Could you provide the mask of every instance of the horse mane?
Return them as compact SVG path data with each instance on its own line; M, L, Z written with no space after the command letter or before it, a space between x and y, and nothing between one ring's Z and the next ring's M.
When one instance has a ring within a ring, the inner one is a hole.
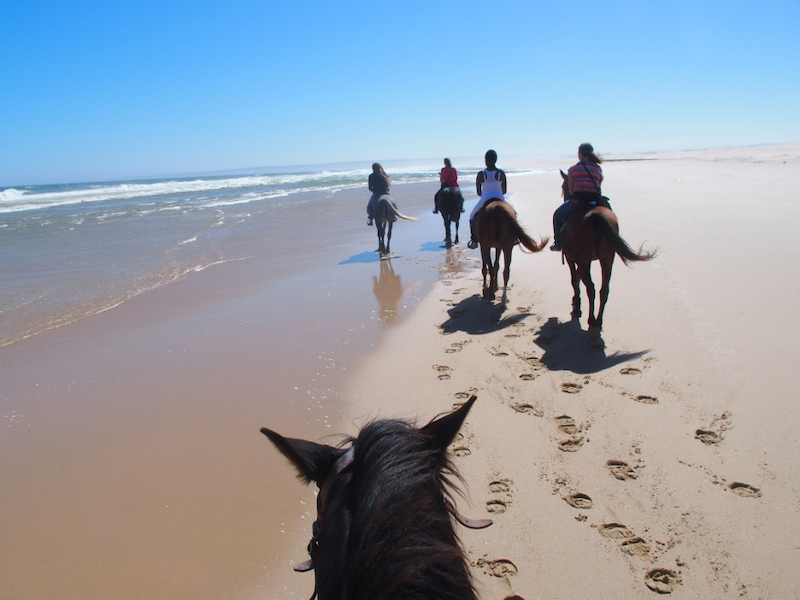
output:
M352 508L350 534L347 551L345 579L350 598L362 600L416 599L433 598L444 600L475 600L476 596L470 580L468 563L454 529L454 494L462 494L456 484L463 481L452 464L445 450L433 447L430 434L401 420L374 421L363 428L356 439L349 439L355 446L354 467L348 493L352 495L349 502Z

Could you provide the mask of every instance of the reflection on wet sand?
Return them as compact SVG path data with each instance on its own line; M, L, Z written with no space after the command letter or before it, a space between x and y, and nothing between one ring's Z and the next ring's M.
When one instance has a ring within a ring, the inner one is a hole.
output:
M392 263L390 259L380 260L380 276L373 276L373 292L380 306L380 317L383 322L387 322L396 318L398 314L399 306L400 301L403 295L403 288L401 282L401 277L395 273Z

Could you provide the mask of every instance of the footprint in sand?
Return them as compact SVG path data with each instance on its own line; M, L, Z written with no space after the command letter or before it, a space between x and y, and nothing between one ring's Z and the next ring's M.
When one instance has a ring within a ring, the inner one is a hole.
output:
M762 496L762 493L760 489L751 485L739 482L734 482L728 485L729 489L738 495L742 497L757 498Z
M628 465L626 462L617 460L610 460L605 464L613 476L619 480L637 479L637 475L636 470Z
M599 533L605 537L612 539L630 539L634 537L633 533L624 525L617 523L609 523L598 526Z
M542 417L544 413L543 413L542 409L538 408L526 403L519 403L517 404L512 404L511 407L515 412L525 414L531 414L538 417Z
M638 375L642 373L643 372L639 369L634 367L625 367L621 369L620 368L620 373L624 375Z
M623 552L632 556L638 556L642 557L649 556L650 548L646 541L638 536L633 538L624 540L620 546Z
M648 588L661 594L668 594L672 592L676 586L681 583L681 578L679 573L669 569L657 568L649 571L645 577L645 582Z
M656 397L647 395L639 395L634 399L638 402L644 404L658 404L658 400Z
M450 372L451 368L447 366L439 365L434 365L433 368L435 370L439 373L438 379L443 380L447 380L451 378Z
M695 433L695 439L699 440L706 445L713 445L718 444L722 442L723 438L719 433L713 431L707 430L698 429Z
M462 457L471 455L471 451L468 447L464 446L460 446L453 449L453 453L458 457Z
M498 357L505 357L509 356L507 352L498 350L494 350L493 352L492 350L492 355Z
M577 509L588 509L592 508L593 504L592 499L588 495L581 493L575 493L568 496L564 497L564 500L571 506Z
M575 434L580 432L581 430L576 424L573 418L567 415L562 415L555 418L559 430L565 433L570 435Z
M584 443L584 437L582 436L579 438L572 438L565 440L559 441L558 446L559 450L566 452L577 452Z
M576 394L580 392L582 388L582 384L570 383L561 383L561 391L565 393Z
M501 514L507 511L507 504L505 501L498 499L494 499L486 502L486 508L487 512L494 514Z
M476 566L482 569L485 574L500 578L505 578L519 574L515 564L511 561L507 559L503 559L489 560L483 557L477 561Z

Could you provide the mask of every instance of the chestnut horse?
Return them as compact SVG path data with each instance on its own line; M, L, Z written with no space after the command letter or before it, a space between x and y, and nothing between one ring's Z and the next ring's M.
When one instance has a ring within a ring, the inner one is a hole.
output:
M435 419L420 429L405 421L381 420L366 425L355 438L348 438L339 448L298 439L285 438L266 428L260 429L290 461L304 482L315 481L320 488L317 498L317 516L308 548L311 559L296 566L295 571L315 571L316 586L312 600L317 596L321 600L392 600L400 598L423 600L478 600L470 579L469 565L454 528L454 520L476 530L491 525L491 521L465 519L454 508L454 481L461 480L447 451L477 398L473 396L454 412Z
M563 256L569 265L573 290L572 317L577 319L581 318L580 281L584 283L587 293L589 305L588 331L590 341L594 343L599 340L602 327L603 316L608 297L613 264L617 254L626 266L631 261L650 261L658 255L658 249L645 250L643 245L635 252L619 235L619 225L615 214L610 208L577 202L562 229L560 237ZM595 316L595 288L591 276L590 265L596 259L601 265L602 281L599 307ZM562 198L568 197L568 176L561 170L563 180L562 189Z
M447 187L440 190L437 194L436 208L441 214L444 222L445 234L445 242L448 247L453 243L458 244L459 240L458 232L460 217L463 210L464 199L459 187ZM451 235L451 223L454 224L455 234L454 241Z
M392 201L390 195L384 194L377 199L373 207L373 217L377 232L379 244L378 252L383 256L389 255L393 224L398 218L415 222L417 218L404 215L399 212Z
M478 241L481 249L483 282L483 298L494 301L498 286L498 277L500 254L504 256L504 284L501 302L505 305L508 299L507 292L510 273L510 267L513 247L518 242L531 253L540 252L547 244L550 238L546 237L537 243L533 240L518 223L514 209L505 201L498 199L490 199L476 215L474 224ZM494 261L492 261L491 248L495 249ZM487 287L487 275L489 275L489 282Z

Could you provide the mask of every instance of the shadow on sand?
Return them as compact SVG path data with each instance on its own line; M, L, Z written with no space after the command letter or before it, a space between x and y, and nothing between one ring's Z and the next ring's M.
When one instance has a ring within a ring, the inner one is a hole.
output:
M373 263L381 261L381 256L374 251L372 252L364 252L354 255L347 259L338 263L338 265L357 264L359 263L364 264L369 263Z
M649 353L650 349L631 353L625 353L615 352L607 356L605 349L589 346L587 332L582 329L579 320L575 319L567 322L560 322L554 317L548 320L536 334L534 343L545 352L539 361L551 371L570 371L577 374L592 374L626 362L638 359Z
M519 323L528 317L531 313L516 313L503 318L505 307L485 300L478 295L474 295L463 300L448 310L449 319L442 323L441 330L445 333L451 333L457 331L462 331L471 335L481 335L501 330Z

